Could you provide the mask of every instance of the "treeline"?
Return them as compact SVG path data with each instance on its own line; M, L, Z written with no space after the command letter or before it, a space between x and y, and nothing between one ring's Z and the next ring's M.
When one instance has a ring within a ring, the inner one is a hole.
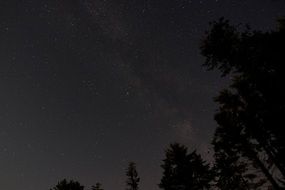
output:
M214 99L220 105L214 117L218 125L212 141L214 149L214 164L210 165L195 151L189 153L186 146L172 143L165 153L165 158L162 163L163 175L158 187L165 190L196 190L213 189L226 190L285 189L285 138L284 134L285 100L285 19L278 19L278 29L268 32L252 30L249 26L233 25L227 20L222 18L210 24L211 28L206 34L201 46L201 53L206 59L204 66L210 70L219 70L223 77L228 76L231 80L230 86L220 92L219 96ZM135 163L130 163L126 173L127 175L126 190L138 190L140 181ZM77 182L64 180L51 190L81 190L85 189ZM91 190L103 190L101 184L97 183Z
M176 143L171 145L165 152L165 158L161 166L163 170L163 176L159 185L159 187L166 190L187 189L209 189L214 175L213 171L209 164L204 161L201 156L194 151L189 153L186 146ZM140 178L134 162L130 162L127 168L126 173L126 190L138 190L139 188ZM49 190L84 190L84 186L82 186L79 182L71 180L69 182L65 179L57 183L55 187ZM97 183L89 189L91 190L104 190L101 183Z
M130 162L126 171L127 180L126 181L126 190L137 190L139 189L139 185L140 179L137 172L136 165L134 162ZM79 182L75 181L72 180L68 181L66 179L62 179L55 187L49 190L84 190L84 186L82 186ZM95 185L90 188L90 190L104 190L101 183L97 182Z

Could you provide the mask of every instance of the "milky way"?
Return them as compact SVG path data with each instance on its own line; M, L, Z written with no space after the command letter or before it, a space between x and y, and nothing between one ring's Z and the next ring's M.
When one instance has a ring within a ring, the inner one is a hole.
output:
M160 166L164 151L168 144L176 141L186 144L191 149L196 149L207 158L211 159L211 138L216 125L213 118L217 106L212 99L227 83L227 79L220 77L219 73L209 72L202 68L204 58L199 55L200 42L209 27L208 23L223 16L235 23L248 23L255 29L268 30L275 28L275 19L285 14L285 1L265 1L210 0L206 1L186 0L132 0L60 0L8 0L0 3L0 87L0 189L11 190L23 189L28 190L48 189L64 178L79 180L83 185L90 186L100 181L106 189L124 189L125 181L125 169L129 161L136 161L141 179L141 189L157 190L161 174Z

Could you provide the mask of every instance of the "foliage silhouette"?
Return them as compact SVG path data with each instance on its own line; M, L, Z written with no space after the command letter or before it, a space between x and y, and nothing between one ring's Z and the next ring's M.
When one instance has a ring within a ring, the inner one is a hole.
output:
M165 151L166 157L163 161L163 163L161 166L163 169L163 176L159 185L160 188L166 190L183 190L208 189L210 186L210 182L212 177L209 165L205 163L202 159L200 155L198 155L194 150L190 155L188 152L186 147L177 143L171 144L169 148Z
M58 182L58 184L56 186L49 190L84 190L84 186L81 186L79 182L71 180L69 182L65 179L61 180L63 181Z
M138 176L138 173L136 169L136 164L134 162L130 162L127 169L126 173L127 179L126 183L127 187L126 190L137 190L139 189L139 185L140 179Z
M231 75L232 79L232 83L230 87L220 93L216 100L220 105L219 110L215 117L219 126L216 131L213 143L215 147L218 171L220 175L225 171L221 171L222 168L226 169L227 166L222 167L226 162L232 170L233 183L239 181L238 185L246 184L245 173L249 168L249 163L252 163L256 169L259 169L275 189L281 189L280 184L270 169L276 167L280 173L280 180L285 180L285 147L284 130L280 123L282 124L285 107L285 91L283 87L283 81L285 81L284 68L285 56L285 40L284 19L279 19L279 30L269 32L253 31L247 26L242 30L236 26L230 25L229 21L222 18L218 22L213 22L211 30L208 32L201 48L201 53L207 58L204 66L210 69L217 69L222 72L222 76ZM266 160L261 158L266 156Z

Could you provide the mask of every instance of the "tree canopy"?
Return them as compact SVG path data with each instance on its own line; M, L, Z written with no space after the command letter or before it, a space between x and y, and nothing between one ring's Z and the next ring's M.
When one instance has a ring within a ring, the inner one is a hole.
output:
M216 131L213 143L215 147L216 159L222 159L223 164L227 162L231 164L235 163L236 171L243 173L248 170L244 164L251 162L261 171L275 189L281 189L279 181L285 180L285 150L284 129L282 125L285 106L285 92L283 82L285 79L284 71L285 67L285 43L284 20L279 20L279 29L270 32L254 31L247 26L243 27L231 25L229 21L222 18L220 20L212 23L212 28L206 35L201 48L202 55L206 57L204 66L210 69L216 69L220 70L223 76L230 75L232 83L229 88L223 90L215 100L220 106L215 118L219 126ZM280 178L276 179L271 171L272 166L277 168ZM245 175L238 174L246 182ZM239 163L241 160L243 160L243 164ZM261 158L266 156L266 160Z

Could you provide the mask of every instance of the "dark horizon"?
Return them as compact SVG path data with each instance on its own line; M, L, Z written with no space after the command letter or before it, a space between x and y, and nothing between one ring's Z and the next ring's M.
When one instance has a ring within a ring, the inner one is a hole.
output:
M212 151L211 141L217 124L212 117L219 106L212 100L229 82L228 77L222 78L218 71L207 71L202 66L205 59L200 53L201 41L209 27L209 22L225 17L233 23L249 24L253 29L268 31L276 29L276 20L285 14L285 1L280 0L248 1L227 0L192 1L180 0L136 1L120 0L115 1L91 0L30 0L24 1L11 0L0 3L0 85L2 89L0 95L0 189L9 190L23 189L28 190L48 189L64 178L77 180L89 188L97 182L101 182L106 190L125 187L125 170L129 161L135 161L141 180L140 189L157 190L162 173L160 166L164 157L164 151L170 143L179 142L188 146L190 150L196 149L205 158L211 161Z

